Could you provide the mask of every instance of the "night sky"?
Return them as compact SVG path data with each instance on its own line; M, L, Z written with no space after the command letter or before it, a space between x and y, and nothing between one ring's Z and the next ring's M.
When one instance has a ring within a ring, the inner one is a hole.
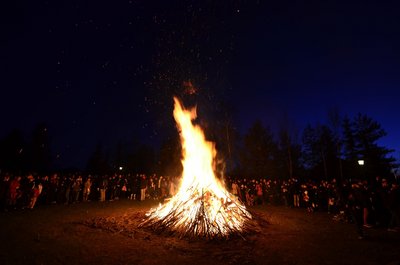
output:
M366 114L379 122L388 134L380 143L395 150L394 156L399 159L400 143L399 107L400 67L400 5L370 1L314 1L274 1L278 4L264 1L141 1L137 0L111 1L2 1L0 8L1 33L0 40L1 101L0 108L0 137L4 137L14 128L20 128L28 136L38 122L45 122L49 128L53 153L60 167L84 167L97 143L102 142L106 148L111 148L119 142L134 142L138 140L156 144L162 140L164 127L174 126L172 117L173 95L182 96L192 104L197 103L199 109L217 109L220 104L231 105L237 126L242 133L258 118L273 129L277 129L284 120L291 120L300 130L308 123L326 123L329 109L336 109L343 115ZM206 115L205 119L212 119L213 115Z

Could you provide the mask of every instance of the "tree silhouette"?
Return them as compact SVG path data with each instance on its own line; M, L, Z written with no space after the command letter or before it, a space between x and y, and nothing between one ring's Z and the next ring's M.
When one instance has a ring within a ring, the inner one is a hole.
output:
M274 141L272 132L268 129L264 127L260 121L256 121L244 137L244 146L242 154L242 164L243 172L246 176L253 177L257 177L276 176L276 166L274 163L274 155L277 149L276 144Z
M294 177L295 171L297 176L300 174L301 162L300 164L301 152L301 146L296 140L296 136L291 134L291 132L286 128L281 128L278 134L278 150L277 154L276 161L280 166L279 175L283 176L287 176L290 178Z
M103 146L101 142L99 142L96 146L95 150L91 156L90 157L87 164L87 171L93 174L104 174L109 172L109 165L103 150Z
M334 142L334 138L332 132L328 126L319 124L314 127L309 125L304 129L303 134L303 159L306 167L311 171L313 176L324 176L325 179L328 179L334 176L333 166L335 160L337 160L336 150Z
M163 141L161 145L158 160L158 171L161 175L174 176L179 176L182 172L183 168L181 162L182 155L181 154L181 146L178 134L177 135L169 137Z
M15 128L13 131L0 141L0 168L6 171L18 173L17 172L25 171L27 169L26 167L27 157L26 142L25 142L21 131Z
M391 168L395 166L394 163L395 159L389 155L394 151L392 150L378 145L378 140L387 135L386 132L379 123L366 115L358 114L353 120L345 119L344 126L345 137L344 140L346 148L347 167L346 170L355 176L370 179L378 175L385 176L391 176ZM357 163L358 158L365 161L364 168L360 169Z
M343 137L342 139L343 126L342 128L343 121L338 109L335 108L328 111L328 123L332 133L334 145L336 146L337 162L340 180L343 180L344 177L343 172Z
M155 173L156 165L155 161L156 159L156 155L154 149L150 146L145 144L141 144L128 158L128 162L127 167L130 172L140 173L151 174Z
M34 129L32 133L32 137L29 150L30 156L30 169L36 172L40 173L44 173L49 171L51 167L51 159L50 138L48 128L45 123L39 123Z

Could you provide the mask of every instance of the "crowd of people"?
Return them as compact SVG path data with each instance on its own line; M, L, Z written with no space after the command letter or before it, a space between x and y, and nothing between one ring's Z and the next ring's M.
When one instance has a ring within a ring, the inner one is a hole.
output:
M308 212L323 211L333 215L335 220L353 223L356 224L359 236L361 238L365 237L364 228L377 227L381 227L386 228L390 231L400 231L400 195L399 180L395 178L390 180L377 176L374 180L370 181L354 180L347 180L339 182L335 179L328 181L314 181L310 180L304 181L300 181L296 178L292 178L288 180L253 179L233 180L231 183L231 192L247 205L268 204L285 205L289 207L300 207L305 208Z
M138 174L134 175L128 174L117 174L100 176L96 175L70 174L63 175L57 174L40 176L31 174L24 176L13 176L9 174L1 174L0 191L0 206L3 211L22 209L32 209L38 204L71 204L80 202L95 201L103 202L124 199L136 200L143 201L147 199L160 200L171 196L175 193L177 182L177 178L152 175Z
M371 181L348 180L342 181L330 180L315 181L309 180L305 181L294 178L286 180L274 180L267 178L248 179L227 177L225 185L231 193L246 205L251 206L263 204L284 205L288 207L301 207L310 212L325 211L333 215L336 220L356 223L360 237L363 237L365 227L377 226L386 228L390 231L398 231L400 224L400 190L398 180L394 179L390 180L378 177ZM2 174L0 186L0 210L7 211L21 209L32 209L38 204L42 205L51 204L70 204L91 201L110 201L122 199L126 199L142 201L151 199L161 201L174 195L179 184L179 178L175 177L139 174L117 174L100 176L96 175L68 174L64 175L58 174L38 176L40 175L13 176L9 174Z

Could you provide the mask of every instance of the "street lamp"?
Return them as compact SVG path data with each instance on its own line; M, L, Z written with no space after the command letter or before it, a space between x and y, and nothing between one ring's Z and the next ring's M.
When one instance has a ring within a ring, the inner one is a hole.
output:
M123 169L122 165L121 167L120 165L119 170L122 171Z
M359 166L361 167L362 176L364 179L364 180L366 179L364 167L365 161L362 159L360 159L357 161Z

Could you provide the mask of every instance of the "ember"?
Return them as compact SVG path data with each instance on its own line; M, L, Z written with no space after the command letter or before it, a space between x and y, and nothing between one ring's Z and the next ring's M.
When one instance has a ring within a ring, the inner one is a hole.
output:
M166 231L184 237L204 237L208 238L229 237L230 235L237 234L241 235L247 228L246 221L252 218L251 214L247 211L244 205L228 192L214 175L214 161L216 154L215 146L212 142L206 141L203 131L198 125L194 125L192 121L196 118L196 109L187 110L183 108L177 98L174 98L175 105L173 114L179 130L182 146L182 156L183 172L180 187L176 195L171 198L168 202L156 208L150 210L147 214L147 219L140 225L144 227L149 227L157 231L162 232Z

